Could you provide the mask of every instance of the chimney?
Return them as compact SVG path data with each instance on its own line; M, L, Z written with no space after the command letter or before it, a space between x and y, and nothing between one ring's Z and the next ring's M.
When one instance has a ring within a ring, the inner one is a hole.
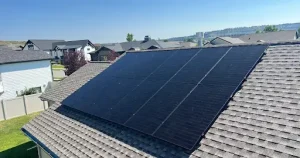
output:
M151 37L147 35L144 37L144 42L146 42L152 39L151 38Z
M204 32L198 32L196 33L196 37L198 40L198 45L199 47L203 47L204 36Z

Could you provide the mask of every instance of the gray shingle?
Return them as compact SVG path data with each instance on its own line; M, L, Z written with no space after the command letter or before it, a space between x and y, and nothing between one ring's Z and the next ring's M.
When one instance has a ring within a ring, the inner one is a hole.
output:
M27 41L30 42L31 42L41 50L52 50L52 44L56 42L62 42L65 40L49 40L35 39L31 39Z
M77 46L79 45L83 47L87 45L88 44L93 45L91 46L95 46L88 40L76 40L72 41L66 41L56 42L52 43L52 49L54 49L57 45L66 46L74 46L72 47Z
M79 157L108 157L112 156L117 157L300 157L300 100L299 96L300 86L300 79L298 74L300 73L300 44L293 44L291 45L284 45L270 46L262 60L256 67L247 80L241 89L233 98L230 102L227 109L223 111L201 141L196 149L191 153L180 148L127 128L94 117L90 117L82 113L58 104L51 107L47 110L24 126L27 131L33 135L43 143L52 151L61 157L67 157L71 155ZM78 76L69 76L72 80Z
M32 51L28 50L20 51L16 51L11 49L3 48L0 47L0 64L15 63L21 62L34 61L44 60L48 60L52 59L51 56L46 53L42 51Z

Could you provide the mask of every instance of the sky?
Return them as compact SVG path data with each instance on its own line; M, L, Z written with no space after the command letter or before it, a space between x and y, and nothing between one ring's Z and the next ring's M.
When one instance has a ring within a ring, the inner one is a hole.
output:
M58 39L71 40L88 39L95 43L101 43L122 42L126 40L127 33L133 33L134 39L141 40L145 35L149 35L155 39L163 39L173 37L192 35L200 31L210 31L234 27L251 26L267 24L275 24L300 22L299 16L300 14L300 0L188 0L190 1L182 0L32 0L28 1L20 0L1 0L0 11L0 40L13 40L44 39Z

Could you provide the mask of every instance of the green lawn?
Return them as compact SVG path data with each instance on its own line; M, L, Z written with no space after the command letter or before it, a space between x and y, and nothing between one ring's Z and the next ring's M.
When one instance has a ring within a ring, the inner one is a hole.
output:
M64 69L65 68L64 65L58 64L53 64L52 67L52 69Z
M15 157L28 157L33 158L37 157L37 149L35 148L28 150L30 148L36 145L32 142L31 142L29 138L25 136L21 130L21 127L25 124L30 120L39 114L40 113L35 113L28 115L19 117L4 121L0 121L0 158Z

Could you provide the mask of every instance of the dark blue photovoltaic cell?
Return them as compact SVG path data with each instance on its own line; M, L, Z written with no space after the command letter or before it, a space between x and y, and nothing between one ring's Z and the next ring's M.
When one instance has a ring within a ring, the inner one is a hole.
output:
M149 102L128 121L125 125L148 134L152 134L152 133L161 123L166 117L175 107L194 86L194 85L190 84L186 84L172 83L170 82L153 97Z
M184 65L199 51L201 50L197 49L190 49L188 50L177 50L165 63L161 65L161 67L151 75L150 76L147 80L155 81L162 80L166 81L170 79L180 68Z
M117 123L122 124L138 110L152 95L166 82L164 81L145 81L133 91L127 94L127 96L119 101L119 103L115 105L112 109L107 112L104 117L107 119Z
M183 68L171 81L173 82L186 83L197 84L201 78L205 77L204 76L223 55L228 51L230 47L220 47L218 48L208 48L204 49L200 52Z
M71 95L65 99L62 103L63 104L99 117L103 118L102 116L110 109L115 105L128 93L136 88L137 85L139 84L165 61L175 52L173 51L165 51L169 53L163 53L155 51L144 53L129 53L120 59L97 76L95 77Z
M170 113L191 90L199 80L205 76L205 75L212 67L230 48L221 48L213 49L207 48L209 49L203 49L192 58L190 62L186 64L170 82L164 87L139 111L125 124L130 127L138 130L151 135L154 131ZM178 59L183 58L182 56L178 54ZM185 73L189 69L192 73ZM197 82L190 82L194 80L197 80ZM184 69L184 73L180 72ZM192 80L189 76L193 76ZM178 61L174 62L178 64ZM188 66L188 69L185 68Z
M267 46L244 46L242 47L233 47L229 52L216 66L177 109L174 112L154 134L155 137L171 142L187 149L192 149L194 146L209 127L212 122L219 113L252 68L260 58Z
M173 51L166 51L167 53L158 52L156 51L151 51L153 52L141 53L129 53L127 54L109 67L109 68L102 72L99 76L111 76L125 78L131 78L143 80L146 77L152 72L166 60L175 52Z

